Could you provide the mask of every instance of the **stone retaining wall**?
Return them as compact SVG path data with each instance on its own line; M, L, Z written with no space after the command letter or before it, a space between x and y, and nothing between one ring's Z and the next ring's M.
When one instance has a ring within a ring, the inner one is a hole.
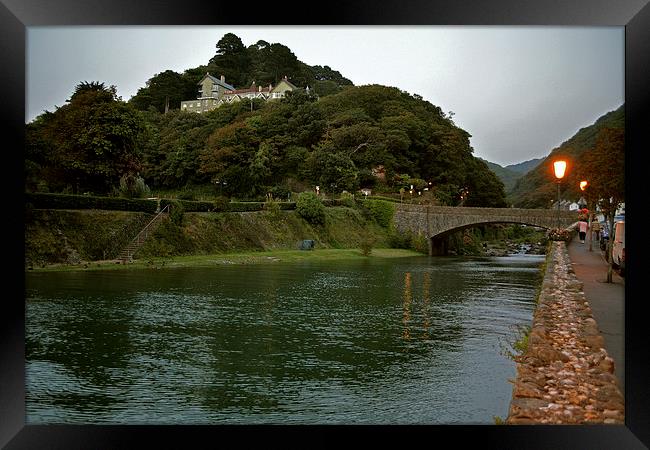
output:
M543 284L528 340L527 350L517 358L517 371L509 413L506 424L624 424L624 398L620 391L614 372L614 362L604 348L604 342L583 291L583 284L575 277L565 242L552 242Z

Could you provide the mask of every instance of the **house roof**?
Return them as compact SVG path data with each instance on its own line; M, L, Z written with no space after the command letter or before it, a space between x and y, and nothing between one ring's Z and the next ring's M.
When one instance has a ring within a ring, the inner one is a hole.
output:
M221 79L215 77L209 74L209 71L197 84L197 85L201 85L205 79L206 77L211 79L214 83L219 85L223 87L228 90L233 90L236 88L235 87L227 83L221 81Z
M283 82L287 84L291 89L298 89L298 87L296 86L288 80L287 76L284 76L282 80L281 79L277 86L274 87L273 90L276 90L281 83Z
M269 93L272 89L268 86L261 89L253 84L250 88L238 89L233 89L229 90L224 94L235 94L256 93Z

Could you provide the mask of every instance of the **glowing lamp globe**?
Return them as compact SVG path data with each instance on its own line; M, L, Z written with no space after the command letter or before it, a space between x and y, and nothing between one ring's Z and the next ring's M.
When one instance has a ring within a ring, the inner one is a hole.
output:
M554 173L556 178L560 179L564 176L566 168L566 161L560 160L553 162L554 168Z

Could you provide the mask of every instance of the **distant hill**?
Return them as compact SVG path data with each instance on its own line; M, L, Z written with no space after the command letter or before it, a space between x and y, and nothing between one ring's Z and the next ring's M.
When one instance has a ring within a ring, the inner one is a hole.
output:
M624 128L624 104L617 109L607 113L600 117L592 125L579 129L575 135L550 152L548 156L534 168L517 180L512 190L508 192L508 199L515 207L528 208L548 207L557 197L557 188L550 165L553 160L560 155L569 162L567 175L561 185L561 197L571 200L577 200L580 196L575 167L580 165L581 156L586 152L595 147L598 134L603 128Z
M505 167L505 168L495 163L490 162L479 157L476 157L486 163L489 169L496 174L499 179L503 182L506 194L512 190L516 182L523 174L520 172L510 169L511 166Z
M533 159L516 164L505 166L505 169L516 172L523 175L531 170L541 163L545 158L536 158L538 159Z

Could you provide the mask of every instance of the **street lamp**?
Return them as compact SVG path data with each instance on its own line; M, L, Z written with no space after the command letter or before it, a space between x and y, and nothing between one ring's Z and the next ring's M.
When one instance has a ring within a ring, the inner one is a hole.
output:
M553 163L554 167L554 173L557 180L558 205L557 210L558 211L557 218L558 225L557 227L559 231L560 227L560 187L561 179L564 177L566 169L566 161L562 160L558 160Z

